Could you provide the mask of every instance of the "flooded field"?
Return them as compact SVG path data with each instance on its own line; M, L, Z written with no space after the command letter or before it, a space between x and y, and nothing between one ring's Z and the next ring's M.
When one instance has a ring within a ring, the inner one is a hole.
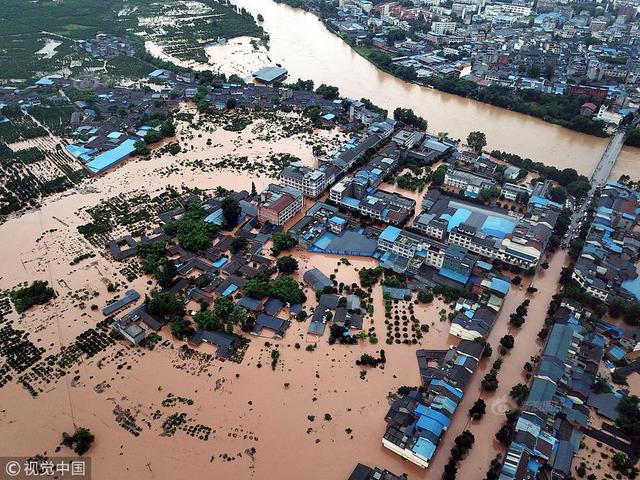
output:
M276 122L256 122L238 134L215 126L193 130L180 123L177 138L186 151L175 156L166 153L147 160L134 159L103 176L88 180L66 193L50 196L41 208L10 219L0 227L4 247L0 253L0 287L6 290L23 281L48 280L59 296L44 307L36 307L21 316L9 312L0 322L27 333L35 348L65 364L63 371L40 369L40 359L11 379L0 389L0 444L11 443L13 455L57 454L62 432L72 430L74 424L90 427L97 437L91 452L95 478L198 476L207 471L221 478L345 478L358 460L400 471L419 473L380 446L388 394L403 385L416 385L419 381L415 352L418 347L448 348L448 324L440 322L441 303L415 309L421 321L432 325L419 346L393 345L330 346L325 340L306 336L306 324L294 322L285 339L253 338L241 364L213 360L213 349L205 345L191 352L182 351L166 332L152 351L106 340L100 308L129 287L144 295L151 288L145 277L137 277L126 265L112 261L101 245L96 245L79 234L77 227L89 221L88 210L104 201L112 204L144 194L156 196L168 185L181 187L250 189L253 181L260 190L270 180L262 170L237 172L232 168L209 168L222 157L258 159L285 153L296 155L306 164L313 164L312 145L320 139L339 142L342 137L333 131L282 137ZM347 267L336 258L299 252L302 273L313 265L329 273L338 268L343 281L357 281L357 268L374 265L372 260L355 260ZM354 362L364 351L375 355L383 347L389 360L384 368L369 369L365 376ZM375 315L367 319L365 328L385 329L381 293L374 291ZM90 358L77 352L77 344L88 335L94 340ZM270 351L277 347L281 354L275 371L270 368Z

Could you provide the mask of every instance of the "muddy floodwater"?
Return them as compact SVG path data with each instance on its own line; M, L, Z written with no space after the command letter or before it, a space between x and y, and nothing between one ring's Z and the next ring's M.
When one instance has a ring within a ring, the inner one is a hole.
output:
M179 122L177 138L184 151L177 155L155 154L149 159L133 159L106 174L84 182L72 190L48 198L41 208L15 217L0 226L0 289L6 291L19 283L46 279L55 289L59 297L22 315L5 311L1 326L26 333L36 349L41 349L43 359L21 372L12 372L9 379L1 369L0 408L0 443L3 454L24 456L69 454L60 444L61 434L77 425L90 428L97 438L90 452L94 478L200 478L207 476L223 479L346 479L358 461L410 474L411 478L424 478L426 474L381 446L388 395L404 385L419 385L419 375L415 353L418 348L446 349L458 340L448 335L449 323L440 319L448 307L438 300L427 306L416 305L414 314L430 329L417 345L386 344L383 301L379 286L372 293L374 313L365 319L365 328L377 332L381 340L377 345L364 341L356 346L328 345L327 334L321 338L307 336L307 323L294 322L283 340L252 337L241 364L213 359L214 348L205 344L187 353L164 330L153 351L107 340L109 330L99 309L130 287L145 295L153 288L144 275L127 281L127 265L113 261L103 245L88 241L77 229L91 220L89 213L94 207L148 194L152 198L169 186L208 189L220 186L235 189L263 188L269 181L269 157L284 153L296 155L304 164L315 165L311 147L318 142L331 146L344 142L344 135L334 130L284 136L276 121L256 119L241 133L225 131L220 125L195 127ZM348 266L337 257L295 251L300 263L299 277L312 266L347 283L358 282L357 268L376 266L373 259L351 259ZM90 334L102 342L90 358L72 349L79 337ZM363 352L379 357L382 348L388 360L384 368L360 368L355 362ZM232 160L246 156L262 168L239 172ZM271 367L271 351L276 347L281 355L274 371ZM314 306L313 292L307 291L309 314ZM48 358L61 369L43 368ZM127 227L118 227L112 236L128 233ZM229 168L212 167L225 158ZM113 282L116 292L108 291Z
M609 176L609 180L616 181L623 175L628 175L631 179L636 181L640 180L640 148L625 146L621 151L619 156Z
M340 38L328 30L313 14L268 0L233 0L234 4L247 10L255 16L262 14L264 18L263 27L270 36L269 49L262 47L254 48L249 37L232 38L226 45L214 45L206 48L209 64L189 64L197 68L209 68L229 74L234 73L249 78L251 73L267 64L280 64L289 71L289 79L294 81L298 78L315 80L316 85L324 83L338 86L342 95L354 98L367 98L391 112L398 106L409 107L429 121L429 131L446 132L453 138L465 139L470 131L479 130L487 133L488 149L498 149L514 153L560 168L574 168L581 173L590 175L605 149L608 140L575 132L526 115L405 82L381 71L355 52ZM158 45L148 42L146 47L155 55L175 61L166 55ZM640 158L640 149L628 149L630 155Z

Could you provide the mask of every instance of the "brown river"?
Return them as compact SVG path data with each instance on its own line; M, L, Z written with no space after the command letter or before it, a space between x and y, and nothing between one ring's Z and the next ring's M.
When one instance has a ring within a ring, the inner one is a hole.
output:
M247 10L256 17L260 13L264 18L263 27L270 36L269 49L254 49L247 37L232 39L228 44L206 47L212 68L228 74L235 73L245 76L264 65L277 63L288 69L290 81L298 78L313 79L316 84L326 83L338 86L342 95L355 98L365 97L390 111L399 106L409 107L428 120L430 132L448 132L451 137L464 139L470 131L478 130L486 132L489 149L497 148L562 168L572 167L584 174L590 174L605 149L608 140L579 133L548 123L536 118L402 81L378 69L354 51L336 35L329 31L313 14L268 0L233 0L234 4ZM640 150L627 147L622 152L626 159L640 159ZM152 45L153 54L161 54L161 48Z

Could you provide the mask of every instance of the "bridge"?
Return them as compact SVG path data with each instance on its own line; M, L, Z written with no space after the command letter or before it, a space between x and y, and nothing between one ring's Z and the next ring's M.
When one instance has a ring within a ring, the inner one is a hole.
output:
M606 183L619 155L624 143L626 132L626 127L620 127L611 139L594 170L590 178L591 185L591 189L579 208L575 210L572 216L570 225L568 229L566 238L562 242L562 246L567 247L570 243L578 230L578 225L586 212L597 189Z

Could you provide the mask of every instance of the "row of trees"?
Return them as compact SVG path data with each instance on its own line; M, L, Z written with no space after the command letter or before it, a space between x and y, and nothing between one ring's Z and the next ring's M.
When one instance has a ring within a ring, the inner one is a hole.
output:
M540 118L550 122L555 123L570 129L597 136L606 136L604 122L586 117L580 114L581 107L585 102L589 101L588 97L577 95L557 95L530 90L512 89L505 87L494 85L487 87L480 86L471 81L460 79L446 78L433 76L426 79L427 83L440 90L450 93L474 99L497 106Z
M583 175L578 174L576 170L572 168L566 168L560 171L556 166L545 165L544 163L521 157L518 155L497 150L492 150L491 155L496 158L504 161L525 170L537 172L544 179L550 179L560 184L571 195L579 199L583 198L590 191L591 185L589 179Z
M475 441L475 437L469 430L465 430L459 435L454 440L455 445L452 447L449 462L445 465L442 480L455 480L457 473L457 468L458 464L472 448Z

